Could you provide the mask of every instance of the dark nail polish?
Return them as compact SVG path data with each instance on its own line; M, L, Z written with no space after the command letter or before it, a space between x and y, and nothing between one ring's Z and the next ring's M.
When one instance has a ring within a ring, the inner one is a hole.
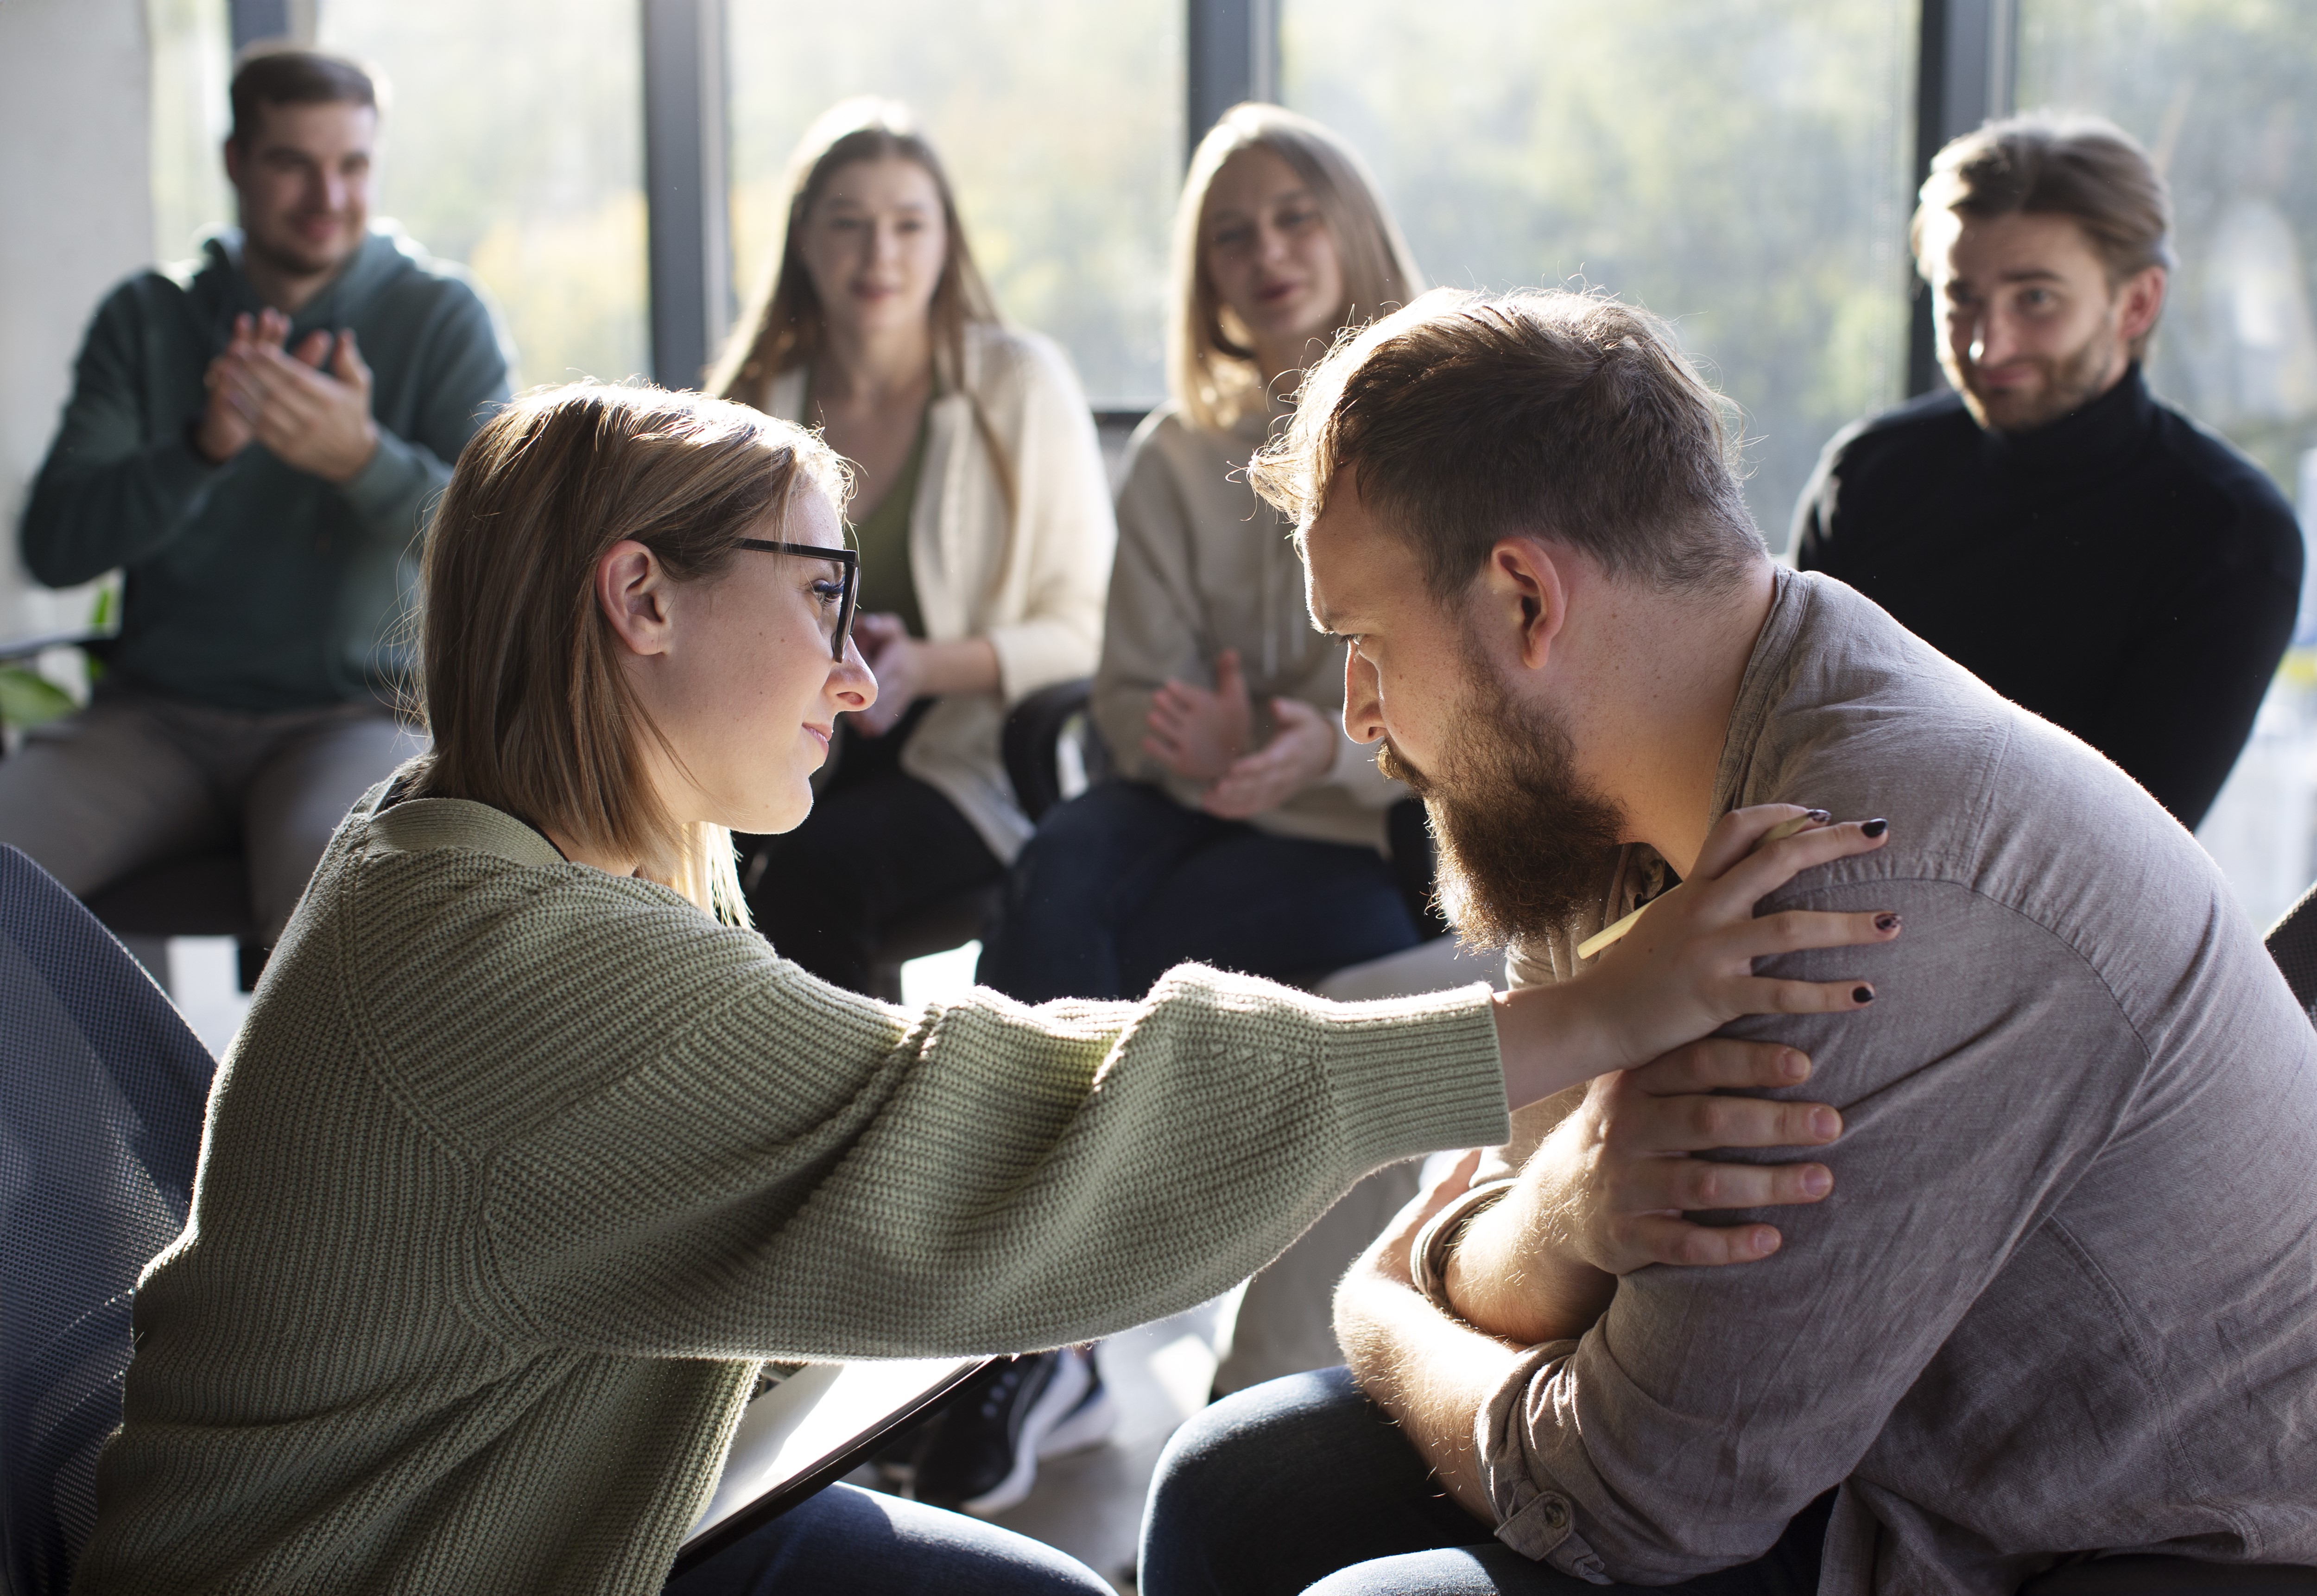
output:
M1888 829L1887 820L1878 818L1864 822L1861 827L1862 834L1870 838L1880 838Z
M1855 1001L1863 1004L1873 1001L1874 994L1870 987L1862 985L1854 989L1852 996Z
M1812 808L1806 811L1806 818L1815 823L1822 824L1830 820L1830 811L1817 808Z
M1898 930L1901 923L1900 915L1896 913L1883 913L1876 917L1874 924L1877 930L1887 934Z

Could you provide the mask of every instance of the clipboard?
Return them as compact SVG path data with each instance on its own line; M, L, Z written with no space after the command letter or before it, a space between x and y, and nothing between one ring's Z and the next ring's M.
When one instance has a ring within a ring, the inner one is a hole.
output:
M670 1575L683 1574L765 1525L861 1465L889 1438L942 1401L997 1359L977 1358L865 1361L805 1365L754 1397L739 1421L715 1492L678 1550Z

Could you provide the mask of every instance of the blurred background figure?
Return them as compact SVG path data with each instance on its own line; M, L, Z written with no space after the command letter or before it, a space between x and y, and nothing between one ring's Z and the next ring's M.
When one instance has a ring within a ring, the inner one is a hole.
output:
M1119 776L1051 812L1009 875L1001 925L980 963L982 982L1023 999L1128 997L1185 958L1294 981L1391 954L1418 941L1420 924L1389 857L1386 811L1407 795L1341 728L1345 645L1314 632L1289 524L1252 493L1243 468L1275 419L1288 413L1303 369L1337 334L1410 298L1421 285L1412 257L1354 152L1317 123L1275 106L1243 103L1225 114L1194 153L1176 221L1167 402L1136 432L1118 505L1120 542L1091 708Z
M981 961L980 980L1024 1000L1136 996L1171 964L1191 959L1301 982L1409 947L1427 933L1431 851L1417 804L1342 728L1345 645L1313 630L1290 523L1252 492L1244 466L1331 340L1420 291L1417 265L1357 154L1319 123L1271 104L1242 103L1227 112L1195 150L1176 215L1169 302L1168 399L1136 432L1118 505L1120 539L1091 710L1120 775L1050 812L1009 874L1001 922ZM1215 1383L1222 1392L1338 1360L1328 1316L1334 1282L1417 1186L1413 1166L1383 1170L1359 1185L1246 1288Z
M902 916L997 878L1030 834L1003 767L998 740L1006 706L1041 687L1089 672L1095 661L1115 529L1092 417L1066 355L1041 336L1005 327L974 263L941 162L901 105L859 99L837 105L808 131L792 163L787 229L761 291L709 382L711 391L820 429L854 472L847 515L862 556L858 641L881 688L872 709L847 716L810 819L785 836L739 838L742 878L757 926L783 955L840 986L867 991L878 936Z
M2071 731L2116 761L2192 830L2202 820L2237 758L2293 632L2303 578L2303 538L2290 506L2258 464L2150 393L2142 368L2174 266L2167 187L2138 144L2106 121L2026 117L1993 123L1952 142L1936 157L1911 232L1919 269L1942 312L1938 357L1953 388L1846 430L1830 443L1795 515L1797 563L1843 578L2007 696Z
M305 50L277 50L248 56L231 81L232 130L222 150L241 225L209 238L199 262L138 273L103 300L81 349L71 398L24 512L20 549L32 576L59 588L125 567L122 624L89 708L31 731L19 756L0 762L0 840L19 847L84 897L144 866L232 844L246 851L251 903L263 943L277 938L330 834L354 798L416 749L389 710L405 663L394 640L414 581L413 543L471 431L507 393L507 361L489 310L458 270L433 260L397 230L369 225L368 192L379 124L376 85L352 61Z

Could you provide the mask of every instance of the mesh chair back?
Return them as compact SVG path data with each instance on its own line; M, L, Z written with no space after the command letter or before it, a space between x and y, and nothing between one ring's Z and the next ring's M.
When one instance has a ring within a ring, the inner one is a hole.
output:
M13 1596L62 1596L94 1523L96 1455L121 1419L122 1378L130 1360L131 1293L144 1265L182 1231L186 1216L213 1060L157 986L86 910L16 849L0 845L0 1574Z
M2265 944L2305 1012L2317 1021L2317 887L2313 887L2267 933Z

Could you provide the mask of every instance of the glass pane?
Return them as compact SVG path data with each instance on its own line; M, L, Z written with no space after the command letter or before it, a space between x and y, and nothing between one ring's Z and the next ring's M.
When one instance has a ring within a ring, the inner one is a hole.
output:
M913 107L948 168L974 253L1007 318L1058 339L1069 352L1096 408L1150 405L1160 396L1165 243L1184 164L1183 0L861 0L841 6L783 0L728 0L734 275L745 297L765 273L784 217L781 179L793 146L811 120L840 98L866 93L900 100Z
M2027 0L2022 10L2019 103L2100 113L2113 119L2146 145L2171 184L2179 266L2150 361L2150 380L2169 399L2229 437L2268 469L2289 497L2299 488L2304 456L2317 444L2317 19L2299 6L2152 0Z
M1904 251L1915 9L1912 0L1629 0L1613 6L1564 0L1284 0L1285 100L1345 135L1373 165L1430 282L1461 287L1598 286L1674 320L1685 345L1746 413L1749 503L1773 547L1783 547L1796 498L1825 441L1846 422L1902 397L1908 272Z
M322 0L318 41L375 67L389 86L372 214L398 219L433 254L464 263L505 313L518 354L517 387L591 375L613 381L649 371L645 216L641 184L640 22L632 0Z
M2107 115L2144 143L2171 185L2178 267L2149 359L2148 376L2158 393L2259 461L2298 507L2304 529L2317 523L2317 31L2305 5L2186 0L2025 0L2021 13L2019 103ZM2317 630L2305 587L2300 631L2235 770L2198 832L2256 925L2266 926L2317 875Z
M192 258L200 236L235 221L236 211L223 169L222 145L229 128L228 86L231 64L227 0L147 0L146 13L150 56L151 112L151 184L156 251L160 261Z

